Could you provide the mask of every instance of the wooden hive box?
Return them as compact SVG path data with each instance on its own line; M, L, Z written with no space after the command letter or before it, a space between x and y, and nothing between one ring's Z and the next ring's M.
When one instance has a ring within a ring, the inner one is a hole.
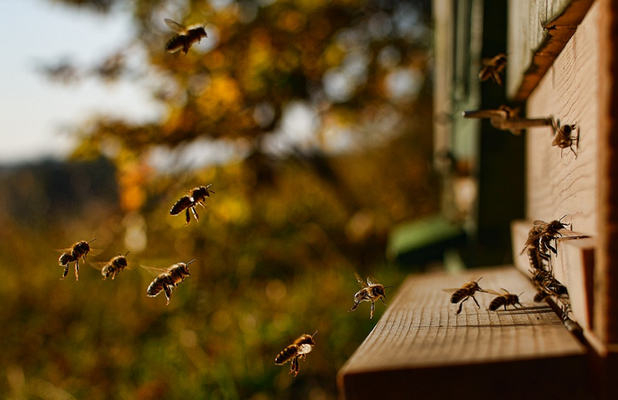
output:
M504 192L523 197L524 209L520 215L502 208L509 220L491 217L511 232L511 256L505 265L472 269L451 273L445 271L411 275L401 284L388 307L367 338L341 369L337 380L341 399L381 398L385 399L434 398L539 398L544 397L589 398L616 398L618 387L612 380L618 372L618 245L611 245L618 222L618 140L618 2L610 0L513 0L505 2L434 0L436 41L435 94L436 130L436 152L448 150L468 166L468 175L457 173L446 176L444 214L457 220L472 232L482 232L491 201L501 204ZM467 109L497 106L489 95L494 89L474 81L491 40L479 33L479 26L487 27L491 7L497 7L506 3L508 56L503 99L506 104L523 107L525 118L554 118L564 124L575 124L579 135L579 145L563 149L552 145L555 131L550 127L531 128L519 137L492 128L485 122L456 120L451 117ZM568 288L571 305L569 316L581 329L570 332L550 305L532 301L536 291L531 282L527 255L521 253L534 220L552 221L562 217L572 230L556 241L557 254L551 253L554 276ZM521 293L521 309L490 311L486 308L494 297L485 293L474 294L481 307L468 300L460 315L443 290L483 276L480 287ZM484 136L503 135L504 140L518 140L525 149L521 158L526 168L500 169L504 187L496 189L482 169L493 166L489 153L505 149L487 146ZM474 201L461 206L457 191L463 175L475 191ZM456 54L461 36L471 40L466 48L473 68L461 70L461 56ZM476 244L487 240L479 233ZM524 182L524 191L518 185L518 179Z

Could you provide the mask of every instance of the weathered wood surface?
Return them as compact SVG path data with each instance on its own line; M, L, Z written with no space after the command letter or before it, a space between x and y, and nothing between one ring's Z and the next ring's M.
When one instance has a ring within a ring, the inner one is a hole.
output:
M585 349L565 328L554 312L547 306L534 304L532 298L535 291L528 278L512 267L471 270L460 274L434 273L411 276L398 288L397 294L372 332L339 372L338 381L340 393L346 400L371 398L408 399L413 397L428 398L518 398L543 396L577 398L586 398L590 396L586 370ZM517 310L488 311L487 307L495 296L483 293L474 295L482 307L477 308L472 300L467 301L461 314L454 315L458 306L450 303L451 292L446 292L441 289L456 288L468 281L482 277L480 284L483 289L505 289L517 294L524 292L520 299L523 307Z
M576 157L570 149L561 149L552 145L553 135L551 128L540 128L527 130L527 219L532 220L540 219L546 221L558 219L567 214L566 221L571 223L574 230L594 236L598 233L597 207L598 191L599 77L598 57L599 53L598 6L594 4L575 34L565 47L528 101L527 110L528 117L533 118L553 116L564 124L577 124L579 131L579 144Z
M523 103L535 88L564 47L565 43L569 40L592 4L594 0L509 0L509 32L507 78L507 94L516 103Z

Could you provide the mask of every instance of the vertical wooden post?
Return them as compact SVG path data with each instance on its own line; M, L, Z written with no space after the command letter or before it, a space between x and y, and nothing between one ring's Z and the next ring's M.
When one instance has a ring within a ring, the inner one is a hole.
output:
M599 142L599 193L598 200L599 242L597 262L595 274L595 322L595 333L604 345L618 345L618 181L618 56L618 2L611 0L600 0L600 64L599 68L600 92L599 119L600 123Z

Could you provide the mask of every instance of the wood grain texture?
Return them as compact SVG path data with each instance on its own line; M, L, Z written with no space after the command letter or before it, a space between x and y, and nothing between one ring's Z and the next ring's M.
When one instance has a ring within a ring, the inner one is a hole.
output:
M339 372L338 381L341 393L345 399L387 398L392 399L409 399L412 395L424 398L481 398L488 396L519 398L524 395L567 395L571 398L584 398L590 395L586 373L585 348L567 332L561 322L549 307L535 305L532 300L535 291L529 280L514 267L472 270L457 275L440 272L409 277L397 290L397 294L372 332ZM488 305L495 296L483 293L475 295L481 306L479 310L471 299L465 304L461 314L454 315L458 306L450 303L451 292L446 292L441 289L456 288L468 281L482 277L481 288L499 290L503 287L513 293L525 292L521 297L522 309L496 312L487 310ZM544 388L538 387L539 377L533 372L543 370Z
M575 230L594 236L598 233L597 207L598 191L598 171L599 97L598 61L599 55L598 5L594 4L575 34L565 47L528 101L527 112L529 117L545 117L552 115L564 124L577 124L580 136L577 157L568 149L561 149L552 145L553 135L551 128L540 128L527 131L527 219L532 220L540 219L547 221L558 219L567 214L566 221L571 223Z

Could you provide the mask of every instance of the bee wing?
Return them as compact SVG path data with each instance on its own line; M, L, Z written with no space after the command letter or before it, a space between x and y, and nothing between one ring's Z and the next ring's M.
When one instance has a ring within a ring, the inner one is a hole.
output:
M460 289L461 288L442 288L441 290L448 293L452 293Z
M501 296L505 293L501 293L490 289L485 289L484 292L491 294L498 295L496 296ZM502 290L504 290L503 288Z
M181 24L174 21L166 18L164 21L169 28L173 31L177 33L182 35L186 35L187 33L187 28Z
M367 280L367 284L371 286L378 284L379 284L376 279L372 276L368 276Z
M142 265L140 266L149 272L154 275L158 275L166 272L170 269L166 268L162 268Z
M361 286L362 288L368 287L367 283L356 273L355 272L355 276L357 280Z
M110 263L108 262L89 262L89 265L95 269L99 270L100 271L108 264Z

